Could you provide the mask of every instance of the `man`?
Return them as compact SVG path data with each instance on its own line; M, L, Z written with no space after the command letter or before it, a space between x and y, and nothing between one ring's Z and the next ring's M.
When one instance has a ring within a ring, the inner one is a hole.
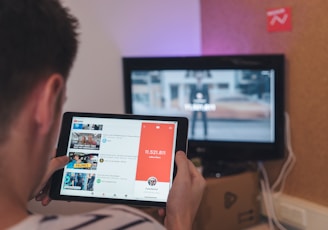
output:
M26 209L28 201L38 194L37 198L45 205L50 202L45 186L52 173L67 164L68 160L67 156L51 159L54 145L58 134L63 105L65 98L66 81L77 51L77 20L56 0L0 0L0 121L1 125L0 142L0 179L1 183L0 192L0 229L111 229L115 228L120 229L131 227L139 229L159 229L164 228L152 218L137 210L126 206L115 205L85 214L70 216L46 216L29 214ZM176 178L169 195L166 210L159 210L159 214L165 215L165 227L169 229L190 229L200 202L205 183L203 178L182 152L178 152L176 156L178 171Z
M199 114L201 115L201 119L203 123L203 128L204 138L208 137L207 136L207 112L204 106L209 103L209 97L208 86L205 84L203 84L203 80L205 72L206 71L199 70L201 71L195 71L193 72L194 76L196 79L196 84L191 86L190 95L190 99L189 97L190 102L193 106L193 109L191 121L191 132L193 137L195 134L195 125Z

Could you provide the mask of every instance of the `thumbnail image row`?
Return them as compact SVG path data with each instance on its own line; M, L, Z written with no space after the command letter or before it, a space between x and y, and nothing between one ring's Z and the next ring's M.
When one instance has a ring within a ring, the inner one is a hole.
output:
M99 124L88 124L78 123L74 123L73 125L73 129L91 130L103 130L103 125Z

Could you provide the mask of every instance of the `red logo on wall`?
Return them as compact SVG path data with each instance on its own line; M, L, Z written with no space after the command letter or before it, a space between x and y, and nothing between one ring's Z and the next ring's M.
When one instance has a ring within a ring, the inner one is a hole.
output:
M282 31L290 31L292 27L291 22L291 8L287 7L283 8L279 8L271 9L267 11L267 28L269 32Z

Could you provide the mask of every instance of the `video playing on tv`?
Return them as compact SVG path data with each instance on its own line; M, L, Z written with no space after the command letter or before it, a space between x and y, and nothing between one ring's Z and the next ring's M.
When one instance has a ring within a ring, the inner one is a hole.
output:
M210 69L208 70L171 70L133 71L131 76L132 86L132 111L136 114L170 115L185 116L189 118L190 125L189 130L189 138L196 140L252 141L255 142L274 142L274 136L274 70L218 70Z

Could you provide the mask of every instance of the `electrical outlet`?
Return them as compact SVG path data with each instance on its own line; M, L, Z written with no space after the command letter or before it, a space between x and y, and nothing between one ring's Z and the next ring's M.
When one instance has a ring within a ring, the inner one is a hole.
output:
M288 195L284 194L273 194L272 199L274 205L275 213L277 217L280 222L286 224L294 229L307 230L327 230L328 222L328 207L317 204L303 199ZM265 208L265 205L262 198L261 210L263 216L267 216L267 212Z
M301 229L306 229L307 224L306 215L306 210L289 204L284 203L280 203L276 209L279 209L278 214L278 219L280 216L280 219L284 222L291 224Z

